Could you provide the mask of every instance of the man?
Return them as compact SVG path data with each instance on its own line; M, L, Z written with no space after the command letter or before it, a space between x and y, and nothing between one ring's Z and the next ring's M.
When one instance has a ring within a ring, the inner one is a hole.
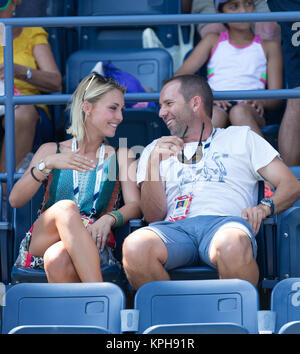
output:
M157 139L145 148L139 163L137 180L141 187L142 208L145 220L151 224L134 232L125 239L123 250L123 263L128 278L133 287L137 289L149 281L169 279L168 270L183 266L197 264L199 259L218 269L220 278L241 278L257 284L259 274L257 264L255 260L256 248L255 236L263 218L286 209L300 197L300 183L285 164L278 157L278 152L262 138L247 127L230 127L226 129L215 129L211 122L213 98L211 90L203 78L195 75L183 75L171 78L164 84L160 97L160 116L166 124L172 136ZM257 206L258 182L261 178L267 180L277 189L272 199L262 200Z

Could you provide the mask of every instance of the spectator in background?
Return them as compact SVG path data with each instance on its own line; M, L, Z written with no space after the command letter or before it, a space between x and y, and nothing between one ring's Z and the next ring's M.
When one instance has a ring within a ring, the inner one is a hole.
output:
M278 145L281 156L287 165L292 166L300 166L300 98L296 99L288 99L286 108L280 127L278 141ZM284 60L285 76L287 88L291 89L295 88L300 90L300 18L298 23L284 22L280 23L281 28L283 56ZM268 4L272 12L273 11L300 11L300 4L299 0L268 0Z
M251 23L227 23L228 30L220 34L208 33L198 44L176 73L178 75L196 73L201 66L207 62L207 79L210 86L213 90L255 90L268 88L273 89L282 89L282 55L280 46L278 42L268 40L262 41L260 37L252 32ZM260 128L266 124L264 113L265 109L272 110L280 108L281 100L273 99L260 100L224 101L215 101L213 113L212 122L215 127L224 128L230 124L235 125L248 125L258 134L262 136ZM254 0L215 0L216 8L219 12L232 13L253 12L255 8Z
M52 51L48 43L48 33L42 28L38 27L32 28L27 27L25 28L14 28L13 33L14 76L15 78L14 82L16 87L22 95L36 95L42 92L54 92L61 91L61 86L62 78L54 59ZM35 132L36 125L39 118L44 115L46 119L50 119L48 108L44 105L21 105L15 107L15 127L16 167L32 148ZM12 17L15 10L20 4L22 0L0 0L0 18L8 18ZM1 151L0 172L5 172L5 143L3 142ZM0 79L4 81L3 46L0 50ZM2 118L2 127L6 127Z
M276 22L259 22L255 24L255 33L260 35L263 40L276 40L280 42L280 28ZM200 14L215 13L214 0L192 0L192 13ZM200 37L202 38L208 33L220 33L225 31L226 29L223 24L219 23L209 23L207 24L203 23L199 23L197 27ZM267 4L265 0L255 0L255 7L257 12L269 12Z

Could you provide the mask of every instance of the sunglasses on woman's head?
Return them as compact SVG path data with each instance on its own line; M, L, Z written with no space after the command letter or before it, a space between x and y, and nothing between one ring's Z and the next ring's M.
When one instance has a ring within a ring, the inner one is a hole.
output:
M103 83L106 83L110 81L104 77L96 72L93 72L93 76L91 76L91 77L88 84L85 89L82 97L82 102L84 102L85 96L86 93L94 79L96 78Z

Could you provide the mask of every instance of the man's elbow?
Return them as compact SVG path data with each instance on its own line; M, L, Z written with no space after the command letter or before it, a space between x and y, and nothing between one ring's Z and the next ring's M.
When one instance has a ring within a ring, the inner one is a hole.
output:
M154 209L150 209L146 207L142 204L142 210L145 221L149 224L150 223L161 221L162 221L165 219L166 215L166 211L162 209L158 208Z

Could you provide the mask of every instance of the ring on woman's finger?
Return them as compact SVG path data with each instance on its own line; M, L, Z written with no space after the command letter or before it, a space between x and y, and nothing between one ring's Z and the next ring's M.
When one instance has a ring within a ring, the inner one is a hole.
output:
M102 235L98 234L96 235L96 239L101 238L101 236Z

